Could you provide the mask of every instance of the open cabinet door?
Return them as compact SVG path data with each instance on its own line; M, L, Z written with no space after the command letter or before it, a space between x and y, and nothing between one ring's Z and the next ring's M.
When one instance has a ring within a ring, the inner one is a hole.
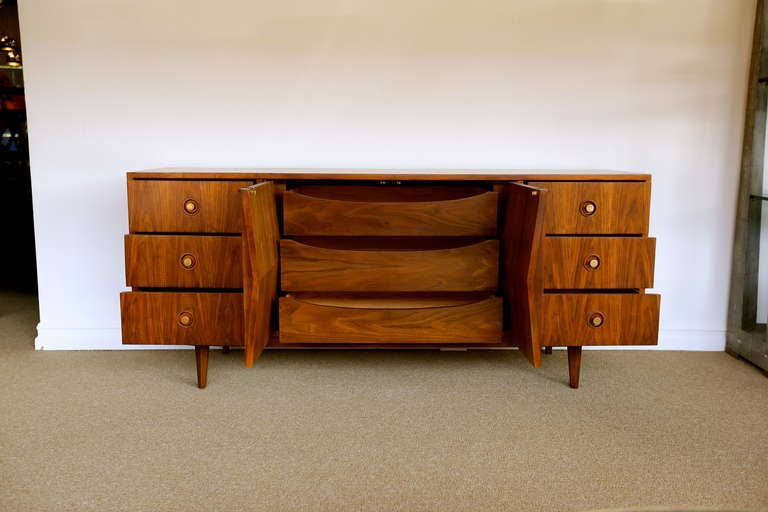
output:
M244 324L245 366L251 368L270 340L272 311L277 295L279 231L273 182L268 181L241 189L244 222L243 227L242 244Z
M511 341L516 343L534 367L541 366L541 352L536 333L537 303L543 292L536 279L537 273L538 252L542 235L543 208L546 190L519 183L509 183L504 186L504 211L502 223L502 237L503 291L506 301Z

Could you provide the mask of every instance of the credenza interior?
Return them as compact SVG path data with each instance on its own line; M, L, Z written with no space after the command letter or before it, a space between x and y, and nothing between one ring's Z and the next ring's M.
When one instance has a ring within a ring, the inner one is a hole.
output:
M613 172L529 171L471 171L205 170L165 169L127 173L129 233L125 237L126 292L121 293L122 340L126 344L195 345L198 387L206 387L209 346L244 346L245 367L252 367L266 347L407 348L518 348L535 368L553 347L567 347L570 387L579 387L582 346L657 344L660 296L645 291L653 287L655 239L648 236L651 181L650 175Z

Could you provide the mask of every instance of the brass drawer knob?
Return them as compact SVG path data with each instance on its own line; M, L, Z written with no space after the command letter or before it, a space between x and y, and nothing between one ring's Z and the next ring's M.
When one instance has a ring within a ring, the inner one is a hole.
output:
M186 327L188 327L192 325L193 321L193 317L192 313L188 312L184 312L180 313L178 317L178 322L181 326Z
M199 206L198 202L192 199L187 199L184 203L183 207L185 212L188 214L196 214L199 210Z
M596 270L600 267L601 263L601 258L597 255L593 254L586 257L584 264L588 271L589 270Z
M596 213L597 207L596 203L592 201L583 201L580 206L580 213L584 216L590 216Z
M183 254L180 259L180 263L183 268L189 270L193 269L196 265L196 258L191 254Z
M596 328L600 327L604 324L605 318L603 314L599 312L593 312L589 317L588 323L591 327Z

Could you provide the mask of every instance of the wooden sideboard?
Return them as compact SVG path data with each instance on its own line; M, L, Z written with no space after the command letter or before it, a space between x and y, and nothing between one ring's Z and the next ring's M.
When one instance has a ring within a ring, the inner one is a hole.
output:
M653 286L655 239L648 237L651 176L616 172L522 171L430 172L302 170L161 170L127 173L129 232L125 237L126 284L133 290L121 293L122 337L125 344L195 345L199 388L206 386L209 346L244 346L245 365L250 368L266 347L465 348L518 347L535 368L554 345L567 347L570 387L578 387L582 346L657 344L660 296L644 292Z

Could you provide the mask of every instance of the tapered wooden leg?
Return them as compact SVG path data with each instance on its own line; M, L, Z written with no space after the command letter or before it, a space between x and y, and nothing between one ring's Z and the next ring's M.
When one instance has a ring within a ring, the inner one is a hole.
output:
M209 346L204 346L196 345L195 350L198 387L201 389L205 388L207 384L207 376L209 353Z
M552 346L545 346L544 349L544 353L548 355L551 355L553 352L553 350Z
M230 353L230 347L228 346L222 346L222 352L223 354L227 354Z
M577 389L579 386L580 371L582 350L582 346L567 346L569 373L569 383L571 388Z

